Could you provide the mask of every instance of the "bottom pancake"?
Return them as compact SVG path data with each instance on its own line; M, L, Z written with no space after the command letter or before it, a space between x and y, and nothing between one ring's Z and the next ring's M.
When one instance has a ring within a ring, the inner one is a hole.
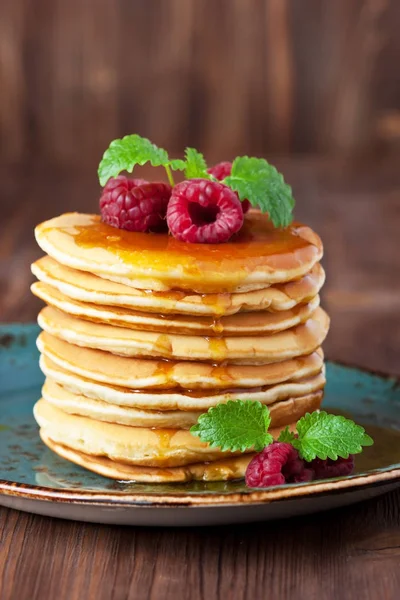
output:
M202 462L214 461L226 456L233 456L229 451L224 453L219 449L210 447L187 430L167 428L156 429L123 425L94 420L87 417L68 414L42 399L34 405L34 416L39 425L53 441L89 455L104 456L118 462L134 465L149 467L173 467Z
M46 435L55 442L89 455L102 456L118 462L137 466L161 468L179 467L197 463L209 462L236 455L231 452L223 452L218 448L211 447L192 434L188 430L167 428L157 429L124 425L99 421L86 417L66 413L43 399L34 405L34 417ZM293 424L304 414L318 409L322 399L322 391L312 395L306 409L302 403L300 410L296 406L296 399L287 405L282 421L269 431L274 437L278 436L282 427Z
M40 435L43 441L50 449L63 458L80 466L105 477L122 481L128 481L146 483L174 483L194 481L225 481L243 478L248 464L254 455L249 454L231 457L209 463L198 463L180 467L164 468L141 467L117 462L102 456L92 456L55 442L41 428Z

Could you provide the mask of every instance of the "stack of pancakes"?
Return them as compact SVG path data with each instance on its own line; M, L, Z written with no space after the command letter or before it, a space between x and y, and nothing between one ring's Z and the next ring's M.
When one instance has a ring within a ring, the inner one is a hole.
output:
M272 417L271 430L276 437L285 425L293 426L301 416L320 407L325 382L322 343L328 331L329 319L319 305L319 292L324 282L321 239L309 228L297 223L283 230L274 229L265 215L251 210L242 229L231 242L215 245L183 243L166 234L133 233L103 225L98 216L72 213L48 221L36 227L36 239L46 254L31 267L38 280L31 290L47 304L37 319L43 330L38 339L41 368L46 377L41 397L34 409L43 442L60 455L98 473L121 480L152 481L222 480L242 477L252 454L222 452L200 441L188 431L202 413L221 402L239 399L256 400L268 406Z

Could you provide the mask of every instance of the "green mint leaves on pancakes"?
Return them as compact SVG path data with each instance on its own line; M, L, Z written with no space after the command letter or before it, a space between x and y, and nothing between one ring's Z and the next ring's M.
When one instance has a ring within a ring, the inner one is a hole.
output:
M158 147L147 139L136 134L128 135L123 138L112 141L109 147L105 152L99 166L98 171L99 179L101 186L104 186L111 177L117 177L123 170L131 173L136 165L143 165L149 162L154 167L161 166L165 167L171 184L175 184L171 178L171 170L184 170L186 165L185 161L179 159L170 161L167 151Z
M196 425L191 428L191 433L199 437L201 441L209 443L212 447L220 447L222 451L243 451L253 449L258 452L274 441L268 430L271 420L268 408L257 401L247 401L237 400L219 404L200 416ZM357 454L362 452L362 447L373 445L373 439L366 434L364 428L345 417L329 414L324 411L316 411L307 414L298 421L296 427L296 435L286 427L281 433L277 441L290 443L297 449L301 458L308 462L316 458L324 460L328 458L335 460L339 457L348 458L349 454Z
M286 227L292 222L293 216L294 200L291 188L284 180L283 176L270 164L265 159L245 156L235 158L232 167L231 174L221 182L236 192L241 201L248 200L252 206L257 207L263 212L268 214L275 227ZM99 183L104 187L109 179L117 176L123 171L131 173L136 165L141 166L148 163L155 167L161 166L165 168L170 185L174 186L173 171L184 171L185 179L193 179L198 178L218 181L207 172L207 164L203 155L194 148L185 148L185 160L179 159L170 159L166 150L155 145L151 141L136 134L132 134L113 141L105 152L98 168Z
M233 163L231 175L225 178L223 182L237 192L241 200L248 199L251 205L260 208L262 212L267 212L275 227L286 227L292 222L292 213L294 206L294 200L291 188L284 180L282 175L271 165L264 159L244 156L236 158Z
M187 147L185 150L185 175L186 179L198 178L207 179L212 179L211 175L207 173L207 165L203 155L195 149Z

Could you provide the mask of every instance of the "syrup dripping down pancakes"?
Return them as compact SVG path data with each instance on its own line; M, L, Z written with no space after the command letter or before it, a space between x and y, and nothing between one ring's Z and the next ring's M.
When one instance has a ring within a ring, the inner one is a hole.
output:
M111 228L94 215L67 214L38 225L35 237L46 255L31 266L38 280L31 290L47 304L38 317L43 331L39 336L40 366L46 377L41 397L34 410L44 443L64 458L108 477L148 482L233 479L243 476L252 453L238 455L208 446L188 431L206 409L231 399L259 400L270 408L274 437L288 424L291 428L303 414L320 408L325 380L322 345L329 327L329 318L320 306L319 292L326 278L320 263L323 243L309 227L296 223L283 230L274 229L266 216L251 210L241 231L228 243L217 245L184 243L166 234L135 233Z

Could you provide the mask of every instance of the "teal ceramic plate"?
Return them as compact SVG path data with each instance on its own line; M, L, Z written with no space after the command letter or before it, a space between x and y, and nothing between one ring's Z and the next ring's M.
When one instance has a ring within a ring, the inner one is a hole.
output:
M34 344L39 329L33 325L3 325L0 329L0 504L29 512L69 519L106 523L137 525L193 525L216 524L272 519L319 511L352 503L384 493L400 484L400 385L396 378L364 371L360 369L330 362L327 366L328 383L324 403L325 408L351 416L366 427L375 440L375 446L366 449L357 459L355 474L350 477L333 479L309 484L288 485L257 491L246 488L243 482L153 485L116 482L91 473L60 458L45 447L39 439L37 427L32 416L32 406L39 396L43 378L38 367L38 353Z

